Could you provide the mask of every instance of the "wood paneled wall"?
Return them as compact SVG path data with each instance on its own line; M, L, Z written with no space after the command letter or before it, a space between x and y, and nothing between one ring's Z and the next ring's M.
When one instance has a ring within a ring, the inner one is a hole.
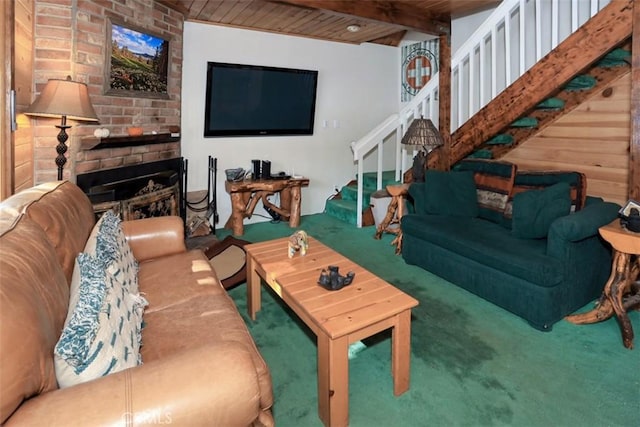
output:
M9 94L12 82L11 61L11 54L13 42L13 33L10 22L13 22L13 5L8 2L0 3L0 35L2 39L0 42L0 61L2 61L2 72L0 72L0 185L0 201L11 195L13 190L12 177L12 149L11 138L12 140L10 117L11 116Z
M501 158L518 165L519 170L576 170L587 174L587 195L597 196L624 205L628 199L631 83L631 73L629 72L603 89L573 110Z
M16 106L18 129L13 133L14 143L14 191L16 192L34 185L34 153L33 130L31 120L22 113L27 109L32 100L34 45L33 23L34 11L34 0L15 0L14 43L14 69L13 82L16 93ZM55 152L51 156L52 160L55 156Z

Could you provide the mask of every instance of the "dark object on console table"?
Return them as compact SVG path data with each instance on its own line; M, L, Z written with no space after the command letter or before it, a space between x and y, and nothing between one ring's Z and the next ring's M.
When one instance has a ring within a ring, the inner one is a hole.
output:
M415 213L405 214L401 221L403 239L402 254L407 263L419 266L527 320L535 329L549 331L554 323L598 297L609 274L611 266L611 250L598 236L598 228L616 219L619 205L584 195L587 179L578 172L517 172L517 166L504 162L474 160L463 161L458 171L448 173L472 173L471 191L451 190L428 193L434 183L428 170L425 183L414 183L408 188L415 204ZM521 194L530 196L561 182L568 183L572 207L567 207L567 213L552 221L542 235L526 238L517 236L515 200ZM450 205L450 212L434 212ZM489 191L498 187L499 191Z

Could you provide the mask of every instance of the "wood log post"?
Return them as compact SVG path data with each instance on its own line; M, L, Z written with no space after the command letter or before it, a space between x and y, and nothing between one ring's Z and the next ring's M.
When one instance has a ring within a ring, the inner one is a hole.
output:
M614 268L616 272L616 279L609 288L605 288L605 293L610 300L618 322L621 332L624 346L629 349L633 349L633 342L634 334L632 326L626 311L623 305L623 298L630 289L632 279L630 276L630 261L631 255L616 251L617 260L614 264Z
M619 325L623 341L623 345L629 349L633 349L633 342L634 334L631 323L627 314L627 309L636 305L638 301L637 295L633 295L632 286L636 277L631 273L637 269L632 266L631 259L632 255L618 251L614 249L614 253L612 271L603 291L602 295L595 308L588 312L575 315L568 316L564 319L575 324L590 324L604 321L615 315ZM628 300L624 301L626 296L631 296Z
M290 203L290 212L289 223L290 227L298 227L300 223L301 207L301 185L295 184L290 188L290 194L291 198Z
M289 212L291 211L291 187L286 187L281 190L280 195L280 207L285 210Z
M261 199L263 192L252 192L248 193L236 193L238 194L242 194L250 197L243 197L244 201L246 202L245 207L243 213L243 217L250 218L252 216L258 201Z
M274 193L269 193L267 194L262 194L261 198L263 203L264 208L269 208L271 209L286 219L288 219L290 215L289 211L283 208L277 206L270 202L267 198L270 195Z
M241 193L231 193L231 202L232 212L224 228L231 228L234 235L243 235L243 225L244 211L245 205Z

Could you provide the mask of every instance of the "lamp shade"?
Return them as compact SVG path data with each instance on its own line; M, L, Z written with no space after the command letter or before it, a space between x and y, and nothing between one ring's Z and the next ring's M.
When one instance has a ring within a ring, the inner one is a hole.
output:
M443 140L439 132L430 119L425 119L421 117L420 119L414 119L400 142L405 145L412 145L422 147L428 152L444 144Z
M69 76L66 80L58 79L50 79L39 96L29 107L24 113L31 116L52 117L57 118L66 116L67 118L82 121L98 122L98 118L91 103L86 84L72 81Z

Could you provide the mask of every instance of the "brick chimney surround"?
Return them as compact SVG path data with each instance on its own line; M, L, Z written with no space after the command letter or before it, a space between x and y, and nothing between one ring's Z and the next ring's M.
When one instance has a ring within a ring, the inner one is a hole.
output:
M74 181L77 175L101 170L141 164L180 157L180 138L170 134L169 127L180 125L182 61L183 15L152 0L107 1L103 0L36 0L34 14L34 65L35 99L50 78L64 79L68 74L73 80L87 83L91 100L100 122L93 125L70 121L68 161L64 171L64 178ZM142 96L115 96L105 94L110 53L107 37L111 22L122 24L159 36L169 41L170 55L166 98L150 98ZM35 183L56 180L55 151L58 119L39 119L33 121L34 133ZM127 127L142 126L145 135L137 139L127 136ZM93 132L99 128L107 128L110 134L108 138L96 139Z

